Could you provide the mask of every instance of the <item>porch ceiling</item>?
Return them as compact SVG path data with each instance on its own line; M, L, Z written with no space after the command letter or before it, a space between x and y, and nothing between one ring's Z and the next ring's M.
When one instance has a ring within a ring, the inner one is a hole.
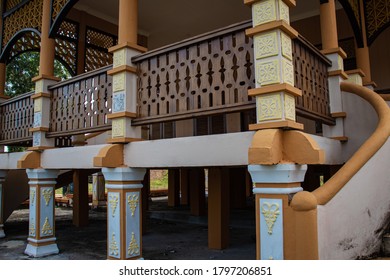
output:
M203 33L246 20L251 19L251 12L250 8L244 5L242 0L141 0L139 3L139 31L145 35L149 35L149 48L152 49ZM82 10L113 23L117 25L119 1L89 0L80 0L75 6L76 9ZM296 8L292 9L291 18L295 20L315 15L319 13L319 2L310 0L298 0Z

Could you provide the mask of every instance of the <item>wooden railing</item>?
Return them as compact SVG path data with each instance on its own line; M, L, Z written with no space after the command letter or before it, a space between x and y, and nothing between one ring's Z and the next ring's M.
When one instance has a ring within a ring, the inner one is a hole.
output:
M134 121L134 125L149 124L177 120L194 117L239 111L255 108L255 100L247 96L247 91L255 86L255 81L253 51L253 43L251 38L245 36L245 30L251 26L251 22L246 22L203 35L147 53L132 60L138 65L139 73L138 104L138 112L139 118ZM295 86L303 91L303 96L297 99L297 113L302 116L329 124L333 124L334 120L330 117L328 79L328 68L332 63L312 45L301 36L293 41L293 47L295 71Z
M319 120L327 124L334 124L334 120L330 115L329 93L328 80L328 69L331 65L331 61L326 58L320 51L303 37L299 36L297 39L293 40L293 59L295 71L295 87L296 87L302 90L302 96L297 98L296 103L297 114L310 119Z
M31 98L33 92L29 92L10 99L0 105L0 145L19 145L30 146L32 142L32 133L28 130L33 127L34 112L34 108L33 101Z
M56 84L49 88L52 94L51 99L50 130L47 137L68 136L106 130L112 126L106 116L111 113L112 101L112 77L107 75L107 71L113 66L107 66Z
M137 125L177 120L199 116L238 111L254 108L254 100L247 95L247 90L254 87L255 79L253 64L253 44L251 39L245 36L244 30L248 27L248 23L244 23L213 32L150 52L133 59L134 63L138 64L139 75L138 100L138 118L133 123Z

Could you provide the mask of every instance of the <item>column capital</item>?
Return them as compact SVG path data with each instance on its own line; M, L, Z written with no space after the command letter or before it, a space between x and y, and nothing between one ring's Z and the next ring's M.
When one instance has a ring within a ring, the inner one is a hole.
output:
M142 184L139 183L143 181L146 171L146 169L137 168L121 167L116 168L102 168L102 172L104 176L107 183L107 188L118 188L122 189L131 188L142 188ZM122 183L120 184L111 184L115 182Z
M271 166L263 165L249 165L248 170L251 175L252 179L254 183L298 183L303 182L307 169L307 165L291 164L280 164L276 165L269 165Z
M57 170L39 169L27 169L26 172L29 179L30 180L40 180L51 179L55 179L58 177L59 173L59 171Z

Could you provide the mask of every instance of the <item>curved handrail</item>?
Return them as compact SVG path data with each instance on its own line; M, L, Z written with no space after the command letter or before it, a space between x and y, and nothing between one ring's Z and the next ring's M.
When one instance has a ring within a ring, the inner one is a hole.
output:
M353 93L361 97L371 104L377 113L379 120L377 127L374 132L364 143L358 150L345 164L342 168L323 185L311 193L316 197L318 205L324 205L330 201L346 184L369 160L386 142L390 134L390 109L386 102L377 94L373 91L367 88L347 82L342 82L340 85L341 90L346 92Z

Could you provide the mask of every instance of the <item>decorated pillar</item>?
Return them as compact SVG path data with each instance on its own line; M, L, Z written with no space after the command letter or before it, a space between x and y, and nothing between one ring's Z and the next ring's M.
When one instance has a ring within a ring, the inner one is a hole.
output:
M55 196L55 188L58 171L41 169L27 169L27 174L29 179L30 191L29 202L30 200L29 232L28 243L25 254L35 257L41 257L54 254L58 254L59 252L56 242L55 233L55 204L54 200Z
M105 168L101 169L106 181L106 187L108 191L108 198L107 212L108 220L107 253L108 259L115 260L134 260L142 258L142 219L141 221L142 203L141 190L143 186L142 183L146 170L144 169L136 169L125 167L120 167L116 168Z
M113 54L113 69L107 72L113 76L113 96L112 113L107 117L112 120L112 139L108 141L111 143L127 143L142 139L141 126L132 126L132 119L137 118L137 83L136 66L131 62L131 58L146 51L146 49L137 45L138 17L138 0L119 0L119 26L118 45L109 49Z
M95 208L95 209L106 205L105 192L105 182L103 174L100 172L92 175L92 183L93 187L92 198L92 207Z
M55 77L54 76L55 43L54 39L49 38L49 34L51 19L51 0L43 0L42 28L40 50L40 58L39 75L32 79L35 84L35 94L31 97L34 101L34 117L33 128L29 130L33 133L33 147L29 149L38 151L53 147L54 147L54 139L45 138L45 134L49 131L50 121L50 93L48 89L49 86L61 80Z
M5 176L6 178L7 172L5 171L0 171L0 238L4 238L5 237L4 228L3 224L4 224L3 218L4 204L4 189L3 185L5 181Z
M284 234L294 228L294 219L292 210L289 205L291 197L296 193L303 191L300 183L304 181L304 177L307 169L307 165L289 164L281 164L277 165L249 165L248 169L255 185L253 191L255 196L256 208L256 253L257 259L268 260L295 259L295 239L293 234Z
M280 128L303 129L303 125L296 122L295 103L295 97L301 96L301 91L294 87L294 66L292 60L292 40L298 36L298 32L290 26L290 22L289 9L295 6L295 1L291 0L244 0L245 4L251 5L252 11L253 28L246 30L246 34L253 37L255 61L255 66L256 88L249 90L248 94L256 98L257 118L257 124L250 125L250 129L254 130L272 128Z
M344 60L347 56L345 52L339 47L338 42L335 0L320 0L320 19L321 25L322 47L323 48L321 52L332 62L332 66L328 70L329 95L330 109L331 114L336 120L336 125L332 126L323 125L323 135L338 140L345 141L348 139L344 134L344 119L346 115L343 111L340 83L348 78L348 76L344 71Z

